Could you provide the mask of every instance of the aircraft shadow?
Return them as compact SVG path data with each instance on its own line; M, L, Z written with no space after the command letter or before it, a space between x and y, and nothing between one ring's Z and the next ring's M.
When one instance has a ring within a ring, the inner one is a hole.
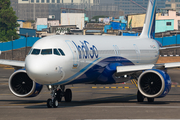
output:
M91 105L102 104L107 103L107 106L113 106L113 104L112 105L108 103L114 103L117 105L116 103L134 103L136 105L140 104L143 105L152 105L165 104L176 103L180 104L180 101L158 101L158 99L157 97L153 103L151 103L147 102L147 99L145 98L144 102L137 102L137 99L135 94L122 94L121 96L117 95L110 97L103 97L94 99L80 100L71 100L73 101L68 103L64 101L63 101L59 103L59 107L57 108L66 108L71 107L84 106ZM46 104L46 100L0 100L0 102L9 102L9 106L24 106L24 108L31 109L38 109L47 108ZM176 94L170 94L173 95L178 95Z
M117 105L116 103L125 103L129 104L134 103L133 106L134 104L136 105L140 104L153 105L163 104L178 103L180 104L180 101L156 101L152 103L147 102L147 100L145 97L145 101L141 103L137 102L136 97L136 95L132 94L128 94L128 96L127 97L117 96L109 97L105 97L94 99L85 100L79 101L73 101L68 103L63 101L59 103L59 107L57 108L64 108L75 107L84 106L91 105L102 104L107 103L107 107L108 105L111 106L115 106L112 104L112 105L108 103L114 103ZM32 105L32 106L30 105L25 107L25 108L30 109L38 109L47 108L46 104L44 105ZM102 106L104 106L103 104Z
M157 97L153 103L151 103L147 102L147 99L145 98L144 102L137 102L137 99L135 94L121 94L121 96L117 95L110 97L103 97L94 99L80 100L72 100L72 102L66 102L65 103L64 98L62 102L59 102L59 107L57 108L66 108L71 107L84 106L91 105L102 104L107 103L107 105L113 106L113 104L111 105L108 103L131 103L129 104L134 103L136 105L140 104L143 105L152 105L165 104L176 103L180 104L180 101L158 101L158 99ZM32 109L38 109L47 108L46 104L46 100L0 100L0 102L9 102L9 106L26 106L23 108ZM179 95L177 94L170 94L173 95Z

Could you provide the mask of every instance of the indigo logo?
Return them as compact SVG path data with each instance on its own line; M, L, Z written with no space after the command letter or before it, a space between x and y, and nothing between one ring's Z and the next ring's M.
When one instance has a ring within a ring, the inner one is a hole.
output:
M98 52L97 48L93 45L92 46L89 44L90 43L86 41L82 42L80 40L81 45L76 45L74 41L72 41L76 47L79 53L79 59L87 59L91 58L92 60L95 56L95 58L98 58Z

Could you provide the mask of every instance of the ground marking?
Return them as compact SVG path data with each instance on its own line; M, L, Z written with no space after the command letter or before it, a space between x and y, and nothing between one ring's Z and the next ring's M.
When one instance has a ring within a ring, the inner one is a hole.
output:
M15 69L13 68L2 68L4 69L8 69L6 70L11 69Z
M118 87L112 87L110 88L116 89Z
M93 87L91 88L96 89L98 87Z

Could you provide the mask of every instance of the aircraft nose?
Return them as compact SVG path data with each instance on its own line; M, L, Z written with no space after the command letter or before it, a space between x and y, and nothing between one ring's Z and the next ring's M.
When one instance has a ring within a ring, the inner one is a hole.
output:
M60 66L54 66L50 64L52 62L45 60L47 59L43 59L39 57L40 58L36 57L36 58L30 56L28 57L27 57L25 61L26 65L27 66L25 66L27 73L31 79L38 83L43 84L53 84L58 82L63 78L63 74L62 69Z
M41 62L37 59L33 59L32 57L27 57L25 62L26 64L25 65L26 71L30 78L37 82L40 82L37 80L41 80L45 78L46 74L47 71L44 69L43 70L42 61Z

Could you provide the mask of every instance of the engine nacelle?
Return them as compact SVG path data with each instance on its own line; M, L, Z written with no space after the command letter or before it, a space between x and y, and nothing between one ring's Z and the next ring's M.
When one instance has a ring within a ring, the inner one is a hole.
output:
M138 81L138 88L141 93L142 94L146 97L151 98L163 97L167 95L171 88L171 80L169 76L166 72L160 70L154 69L150 70L148 70L144 72L139 76Z
M36 83L32 80L30 79L25 70L19 70L15 72L10 76L9 81L9 88L10 90L15 96L20 97L34 97L36 96L41 92L43 85L41 85L37 83Z

